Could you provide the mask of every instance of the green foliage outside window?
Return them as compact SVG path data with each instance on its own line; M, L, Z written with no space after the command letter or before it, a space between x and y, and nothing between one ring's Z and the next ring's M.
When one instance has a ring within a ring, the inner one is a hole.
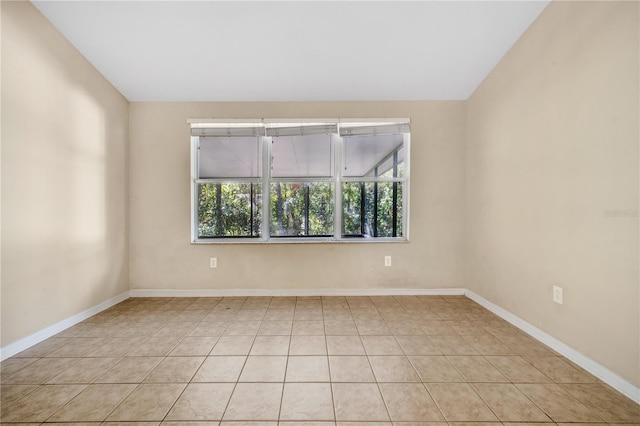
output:
M260 185L255 183L211 183L199 185L198 214L198 234L200 238L243 237L260 237L262 217L262 197ZM334 189L332 183L320 182L282 182L271 184L270 195L270 208L271 212L270 231L271 236L327 236L333 234ZM345 182L342 186L343 220L343 235L357 237L394 237L394 198L396 202L395 215L396 238L404 235L402 227L403 219L402 215L403 185L399 182ZM394 197L394 185L396 193Z
M344 226L343 235L348 236L393 237L394 221L394 182L345 182L343 186L343 220ZM402 221L402 183L396 183L396 196L397 202L395 212L396 216L395 220L396 232L397 237L403 236ZM361 205L364 200L364 206ZM364 226L362 220L364 218Z
M271 218L270 235L275 236L327 236L333 234L333 184L322 182L279 182L271 184L270 198Z
M261 221L262 197L259 184L251 183L208 183L199 185L198 198L198 237L203 238L226 237L260 237Z

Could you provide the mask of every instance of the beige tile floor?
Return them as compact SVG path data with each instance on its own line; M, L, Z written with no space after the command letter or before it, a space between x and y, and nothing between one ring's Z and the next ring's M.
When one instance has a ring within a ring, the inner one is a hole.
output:
M1 420L3 424L144 425L354 425L460 425L552 423L640 424L640 407L576 366L465 297L307 297L131 298L1 363Z

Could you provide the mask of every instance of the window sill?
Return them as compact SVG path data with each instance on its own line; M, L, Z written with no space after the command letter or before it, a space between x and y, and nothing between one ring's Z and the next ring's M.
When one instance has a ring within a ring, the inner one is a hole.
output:
M362 244L401 243L409 243L408 238L401 237L397 238L346 238L340 239L323 237L313 238L298 238L292 237L280 238L276 237L268 240L254 239L246 239L224 238L218 239L214 238L208 239L199 239L191 242L192 245L223 244L298 244Z

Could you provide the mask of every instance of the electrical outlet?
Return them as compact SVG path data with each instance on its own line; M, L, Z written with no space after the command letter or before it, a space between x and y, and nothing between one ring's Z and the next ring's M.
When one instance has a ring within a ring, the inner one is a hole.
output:
M563 288L558 286L553 285L553 300L554 302L559 304L563 304Z
M210 258L210 268L217 268L217 258L212 258L214 257Z
M389 267L393 265L392 264L391 256L385 256L384 259L384 263L385 267Z

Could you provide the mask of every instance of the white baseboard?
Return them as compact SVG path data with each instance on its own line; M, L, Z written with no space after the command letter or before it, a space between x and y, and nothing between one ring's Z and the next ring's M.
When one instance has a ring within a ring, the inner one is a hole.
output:
M607 368L586 356L559 340L506 310L482 297L470 290L466 290L465 295L469 298L544 344L562 355L618 391L637 403L640 404L640 389Z
M181 289L134 289L130 290L131 297L234 297L257 296L285 297L294 296L385 296L414 295L447 296L457 295L461 296L465 294L465 289L461 288L433 289L395 288L391 288L343 289L335 289L328 288L324 289Z
M4 360L47 339L60 332L96 314L129 298L129 290L102 303L70 317L8 345L0 349L0 360Z

